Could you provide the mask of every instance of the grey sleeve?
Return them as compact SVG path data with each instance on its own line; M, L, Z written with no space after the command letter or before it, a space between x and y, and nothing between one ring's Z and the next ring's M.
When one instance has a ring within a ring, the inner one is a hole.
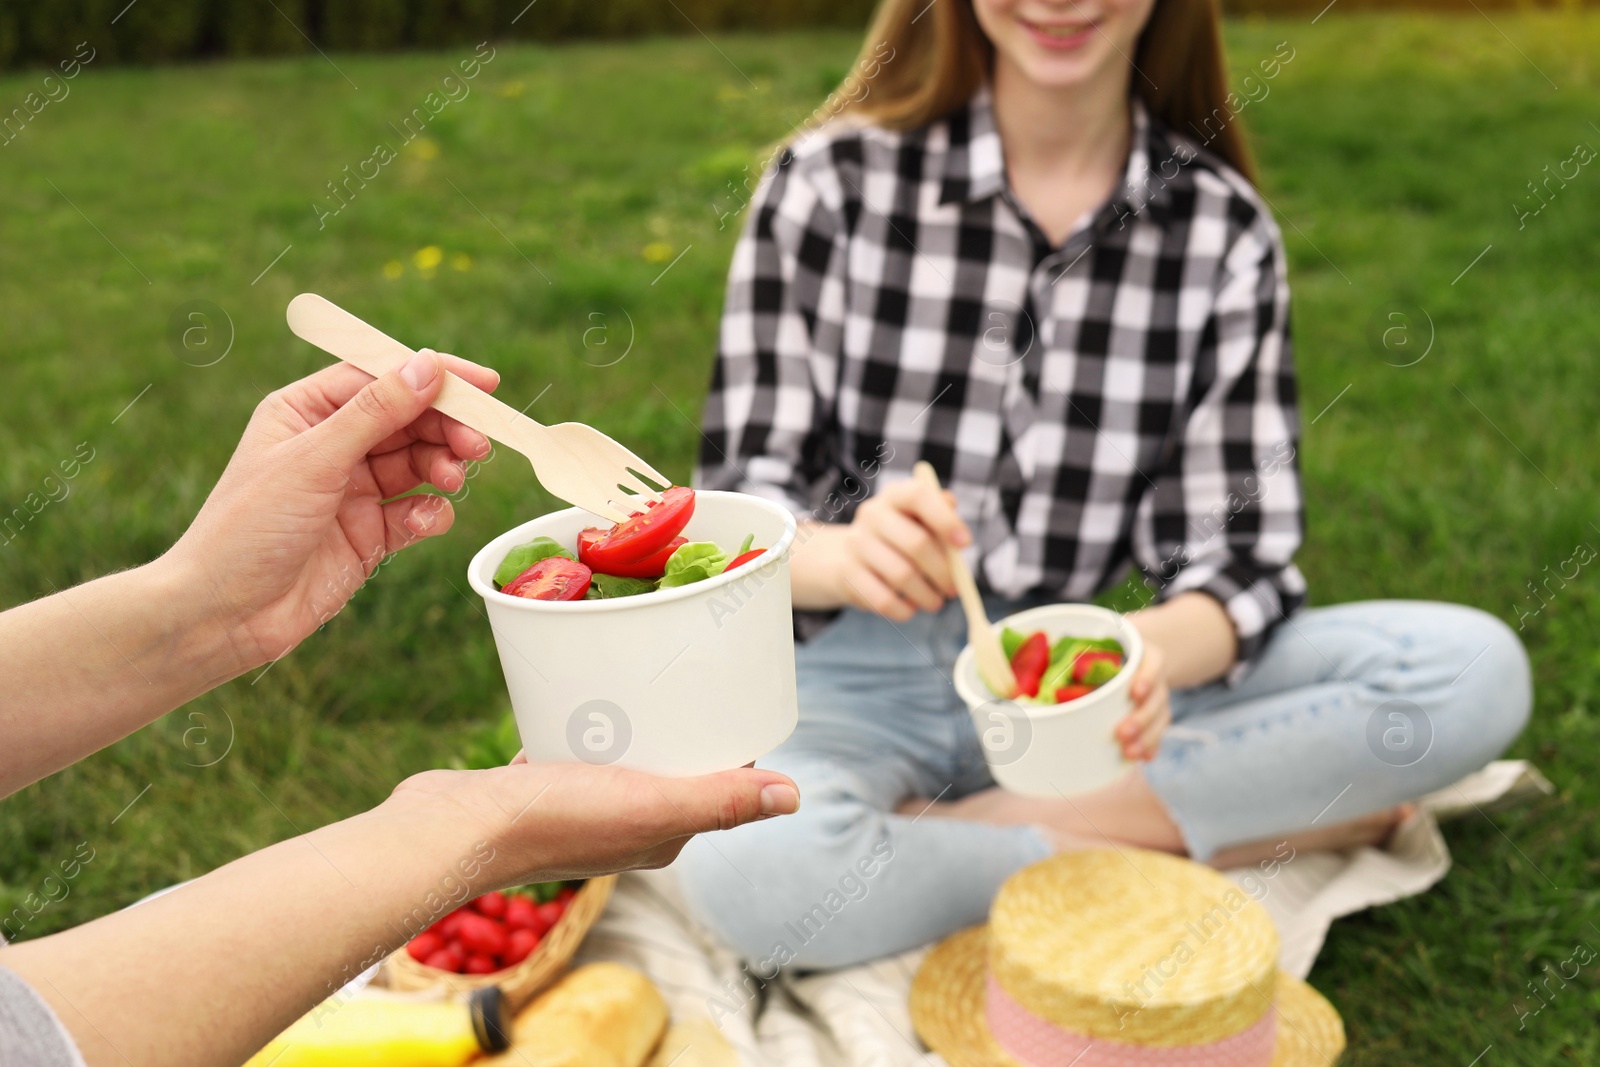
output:
M49 1006L31 987L11 971L0 966L0 1063L9 1067L85 1067L84 1061L69 1033Z

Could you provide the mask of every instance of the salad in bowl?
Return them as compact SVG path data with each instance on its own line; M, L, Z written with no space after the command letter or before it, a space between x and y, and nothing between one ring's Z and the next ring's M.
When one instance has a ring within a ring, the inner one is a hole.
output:
M576 508L546 514L507 531L480 549L467 571L489 622L523 746L530 761L580 761L625 766L665 775L695 775L740 767L766 754L790 735L798 717L788 557L798 531L795 518L785 507L754 495L673 487L652 506L614 526L597 526L595 515Z

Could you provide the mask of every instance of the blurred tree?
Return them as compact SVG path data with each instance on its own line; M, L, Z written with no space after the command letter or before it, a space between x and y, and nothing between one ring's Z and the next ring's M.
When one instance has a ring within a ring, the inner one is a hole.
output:
M309 0L214 0L210 5L206 39L211 48L229 56L291 54L307 50L309 45L305 34L313 32Z
M407 0L321 0L320 43L331 49L356 51L392 49L406 43L409 10Z
M210 55L251 55L301 52L314 44L329 50L360 51L434 47L500 38L552 41L576 38L773 30L806 27L865 27L876 0L768 0L760 5L736 0L331 0L69 0L0 0L0 70L24 64L54 65L87 40L97 51L96 62L152 62ZM1600 0L1401 0L1339 0L1335 12L1402 7L1437 10L1551 7L1570 9L1596 5ZM1228 14L1313 14L1329 7L1327 0L1222 0Z

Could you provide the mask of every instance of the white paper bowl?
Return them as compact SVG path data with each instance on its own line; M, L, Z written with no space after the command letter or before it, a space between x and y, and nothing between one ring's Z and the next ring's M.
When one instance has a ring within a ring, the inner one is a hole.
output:
M699 775L743 766L772 750L790 735L798 718L788 556L797 531L793 515L769 501L743 494L701 490L684 537L715 542L733 553L750 533L767 552L757 562L698 583L633 597L573 602L538 601L505 595L495 589L492 576L510 548L542 535L574 547L579 530L599 522L592 514L575 508L539 517L494 539L469 564L468 579L485 603L521 737L529 761L572 761L620 765L669 776Z
M959 654L954 669L954 687L970 709L990 771L999 785L1014 792L1039 797L1073 796L1106 786L1131 769L1112 731L1130 710L1129 687L1144 655L1140 633L1118 613L1092 605L1056 604L1025 610L997 623L1026 634L1043 630L1052 641L1068 636L1090 639L1117 638L1126 652L1123 668L1115 677L1086 696L1057 706L1026 705L996 696L980 679L970 645Z

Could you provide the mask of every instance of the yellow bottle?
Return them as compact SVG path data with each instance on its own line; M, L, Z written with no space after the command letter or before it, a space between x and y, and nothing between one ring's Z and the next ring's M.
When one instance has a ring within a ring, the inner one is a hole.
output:
M467 1002L416 1002L365 997L326 1003L299 1019L247 1062L247 1067L459 1067L483 1052L498 1052L508 1047L503 1002L499 989L491 987L474 992Z

